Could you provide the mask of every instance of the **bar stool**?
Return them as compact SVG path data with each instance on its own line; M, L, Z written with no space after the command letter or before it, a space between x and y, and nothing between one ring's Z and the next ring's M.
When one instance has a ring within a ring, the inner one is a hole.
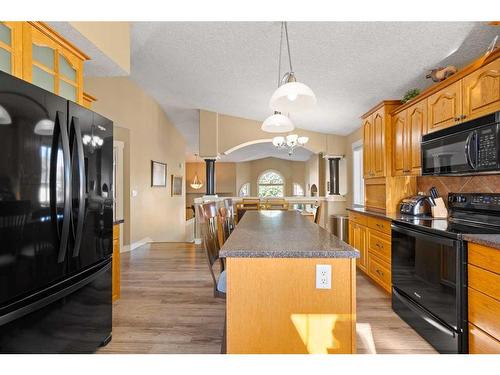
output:
M317 207L316 205L316 210L314 219L314 223L315 223L319 225L320 223L322 208L321 202Z
M218 298L226 298L226 275L224 262L219 256L220 247L219 236L220 219L217 210L216 202L210 202L198 205L197 206L198 214L204 249L206 254L209 268L212 278L214 286L214 296ZM220 263L220 272L217 277L214 269L214 265L218 260Z

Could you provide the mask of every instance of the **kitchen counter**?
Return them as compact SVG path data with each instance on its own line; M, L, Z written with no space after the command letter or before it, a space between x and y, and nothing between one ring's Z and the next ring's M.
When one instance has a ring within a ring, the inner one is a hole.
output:
M220 257L225 258L234 257L257 258L359 258L359 251L355 249L318 225L312 222L299 212L295 211L264 211L248 211L229 238L220 251Z
M347 354L356 352L356 260L360 253L297 211L262 211L247 211L221 249L220 256L226 258L226 341L227 354L304 354L308 353L329 354Z
M463 237L466 241L479 244L482 245L495 248L500 250L500 234L464 234Z
M120 220L115 220L113 223L113 225L116 225L124 223L124 219L118 219Z
M395 220L401 217L401 213L391 213L381 212L369 210L364 207L350 207L346 209L349 211L358 212L360 213L384 219L391 220Z

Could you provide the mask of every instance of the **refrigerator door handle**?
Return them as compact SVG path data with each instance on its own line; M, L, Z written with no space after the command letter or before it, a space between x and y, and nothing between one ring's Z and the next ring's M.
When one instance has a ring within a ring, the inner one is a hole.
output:
M78 257L80 251L82 239L85 214L85 187L86 183L85 178L84 154L82 136L78 118L73 116L71 120L72 132L76 142L76 151L78 166L79 178L78 205L78 218L75 236L75 242L73 252L73 257Z
M66 254L70 226L71 204L71 166L68 131L65 125L61 126L61 119L62 113L57 110L54 124L53 141L52 141L50 165L50 205L52 222L54 222L56 235L59 239L58 263L64 262ZM57 166L59 146L59 136L61 136L62 145L64 184L64 213L62 229L59 233L58 224L58 216L56 204L57 202L57 186L56 182L57 178Z

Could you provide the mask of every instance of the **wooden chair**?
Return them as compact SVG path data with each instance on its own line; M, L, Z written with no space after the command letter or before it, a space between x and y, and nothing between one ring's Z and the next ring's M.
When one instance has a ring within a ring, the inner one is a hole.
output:
M224 261L219 257L220 245L218 236L219 230L219 216L217 210L216 201L203 204L197 205L198 221L200 224L204 249L206 254L209 268L212 278L214 286L214 296L220 298L226 298L226 275ZM217 277L214 269L214 265L218 260L220 264L220 272Z
M322 207L321 202L317 207L316 205L316 210L314 218L314 223L320 225L321 215L322 211Z
M225 208L227 212L227 216L226 216L229 226L230 233L234 230L235 226L235 212L234 208L233 201L231 198L227 198L223 200L224 205L224 209Z
M222 246L227 240L231 234L231 230L230 221L228 216L230 215L229 211L224 207L220 207L222 208L219 208L219 229L220 231L218 236L219 240L219 244Z
M282 210L286 211L289 207L288 203L285 199L277 198L268 198L266 202L265 206L267 210Z

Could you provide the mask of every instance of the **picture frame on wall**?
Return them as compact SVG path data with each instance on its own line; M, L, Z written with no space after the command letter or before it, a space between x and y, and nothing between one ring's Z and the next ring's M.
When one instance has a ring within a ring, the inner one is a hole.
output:
M177 176L171 175L171 196L182 196L183 177L181 176Z
M167 164L151 160L151 186L154 187L166 187Z

